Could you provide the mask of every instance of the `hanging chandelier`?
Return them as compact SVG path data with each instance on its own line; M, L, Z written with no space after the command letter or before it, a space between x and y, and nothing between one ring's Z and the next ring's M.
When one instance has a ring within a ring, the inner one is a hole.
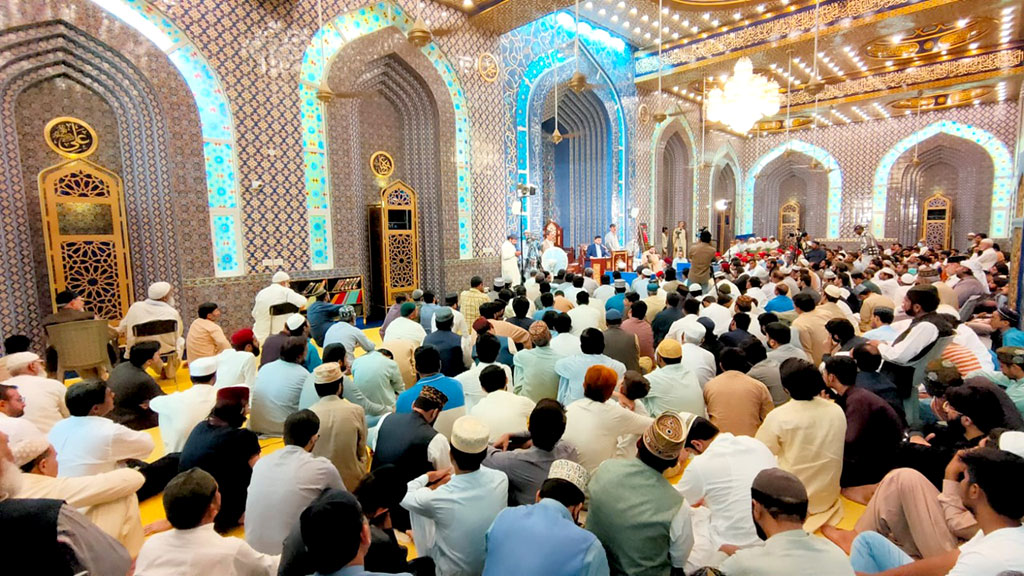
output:
M733 76L727 80L722 88L714 88L707 95L707 112L709 120L722 123L737 132L746 134L761 118L775 115L779 112L781 100L778 83L753 72L752 60L745 57L739 59L735 65Z

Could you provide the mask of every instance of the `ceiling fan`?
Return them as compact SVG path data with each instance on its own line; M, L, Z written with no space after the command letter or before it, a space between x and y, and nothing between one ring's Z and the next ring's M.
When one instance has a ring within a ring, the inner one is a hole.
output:
M442 37L451 34L460 28L460 26L430 28L422 16L422 11L424 4L420 2L418 9L413 25L406 34L407 40L416 47L421 48L433 41L437 37Z
M579 66L580 59L579 48L579 19L580 1L575 0L575 27L573 55L575 69L573 75L565 84L569 89L578 94L590 89L602 87L609 87L605 84L593 84L589 83L586 75L581 72Z
M819 8L820 0L815 0L815 22L813 52L813 74L809 81L802 86L802 90L809 95L816 96L824 89L824 83L819 76L818 71L818 47L820 23L819 16Z
M548 139L556 145L558 144L566 139L571 139L579 137L579 134L572 133L563 135L559 129L558 115L559 107L559 96L558 87L556 84L554 93L555 101L554 130Z

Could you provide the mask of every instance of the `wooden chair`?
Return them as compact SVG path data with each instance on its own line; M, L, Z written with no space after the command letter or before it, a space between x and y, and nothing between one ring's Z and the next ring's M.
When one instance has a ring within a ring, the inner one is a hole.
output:
M45 327L49 344L57 351L57 361L56 379L63 382L66 371L102 368L109 373L111 366L107 348L109 337L107 320L93 319L64 323L52 324Z
M144 341L154 341L160 343L161 347L160 357L164 364L160 370L163 379L176 380L176 373L180 363L180 358L177 349L177 321L173 319L164 319L160 320L154 320L132 326L132 331L136 343Z
M270 335L276 334L284 329L285 323L288 317L298 312L299 307L289 302L286 302L270 306L269 311L271 323L270 328Z

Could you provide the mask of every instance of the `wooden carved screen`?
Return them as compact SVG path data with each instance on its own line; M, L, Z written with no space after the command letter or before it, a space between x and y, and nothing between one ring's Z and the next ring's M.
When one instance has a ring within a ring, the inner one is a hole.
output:
M41 209L53 307L56 311L55 295L65 289L73 290L85 300L87 308L101 318L110 319L122 318L132 300L129 252L121 180L118 175L86 160L76 159L42 170L39 175Z
M381 222L384 296L386 302L392 302L394 294L410 292L419 286L418 236L418 218L416 193L402 181L397 181L382 190L381 195Z
M782 205L779 210L779 222L778 239L785 244L787 238L795 238L800 229L800 204L795 201L791 201Z
M929 247L938 245L943 249L948 249L952 218L952 204L951 199L937 192L923 201L922 212L924 214L921 235L922 239Z

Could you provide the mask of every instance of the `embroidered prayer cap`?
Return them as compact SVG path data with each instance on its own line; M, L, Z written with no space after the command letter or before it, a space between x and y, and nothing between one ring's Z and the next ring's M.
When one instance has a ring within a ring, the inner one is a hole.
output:
M414 289L412 293L411 294L411 299L414 300L420 300L423 296L424 292L420 289Z
M696 416L687 413L683 415L670 411L659 415L643 434L642 439L645 447L655 456L664 460L673 460L677 459L684 446L688 431Z
M209 376L216 373L218 364L216 357L204 357L189 362L188 368L190 376L199 377Z
M250 328L243 328L233 333L231 337L231 342L232 346L238 346L254 342L255 339L253 330Z
M1024 459L1024 432L1018 431L1008 430L1003 432L999 437L998 447L1001 450L1012 453Z
M1020 316L1018 312L1005 305L1000 305L997 310L999 315L1006 321L1011 323L1012 327L1017 327L1020 321Z
M493 282L493 287L498 288L502 288L505 286L505 282L504 278L500 277L496 277Z
M246 386L240 384L235 386L228 386L217 389L216 398L216 405L219 406L241 404L247 404L250 396L250 389Z
M938 358L930 361L926 366L926 370L925 374L927 379L936 382L947 385L961 378L960 373L955 364L949 360Z
M291 330L297 330L303 326L306 322L306 318L302 315L298 313L294 313L288 317L285 323L287 327Z
M551 334L547 324L542 321L536 321L531 324L528 331L530 335L531 340L534 344L551 342Z
M411 315L416 309L416 304L412 302L407 301L402 304L400 308L400 315L403 317L407 317Z
M614 280L613 285L614 288L626 288L626 283L624 279L619 278Z
M342 305L338 310L338 315L340 320L347 322L353 319L355 314L353 306L347 305Z
M24 368L36 361L40 361L41 359L38 355L32 352L19 352L5 356L6 362L5 367L10 373Z
M488 426L481 420L473 416L465 415L455 421L452 428L451 445L459 451L470 454L476 454L485 451L488 445L490 433Z
M667 359L677 359L682 357L682 348L680 343L678 340L666 338L661 341L656 350L658 356Z
M55 298L55 302L58 307L65 306L70 303L74 300L79 297L77 293L71 290L63 290L57 294Z
M836 298L841 298L842 294L841 289L837 286L830 284L825 287L824 292L829 296Z
M443 408L448 401L448 397L438 389L431 386L424 385L420 390L419 397L428 400L433 403L438 405L439 408Z
M449 321L454 319L454 314L451 308L446 307L442 307L435 312L434 315L435 320L441 322Z
M49 448L50 444L45 436L40 433L33 433L10 438L10 449L13 455L15 465L20 468L31 462L46 452Z
M1015 346L1003 346L996 350L997 359L1002 364L1009 364L1013 365L1024 366L1024 348Z
M171 285L166 282L155 282L149 286L147 293L148 298L154 300L158 300L165 297L171 290Z
M277 284L290 281L290 275L283 271L277 271L272 277L272 283Z
M585 467L578 463L564 459L560 459L552 462L548 474L547 479L557 479L566 481L577 487L582 493L586 494L587 488L589 481L589 475Z
M918 278L924 279L930 282L935 282L940 280L940 276L938 270L928 266L923 266L918 268Z
M339 381L344 377L339 363L335 362L326 362L316 367L313 372L314 384L327 384Z

